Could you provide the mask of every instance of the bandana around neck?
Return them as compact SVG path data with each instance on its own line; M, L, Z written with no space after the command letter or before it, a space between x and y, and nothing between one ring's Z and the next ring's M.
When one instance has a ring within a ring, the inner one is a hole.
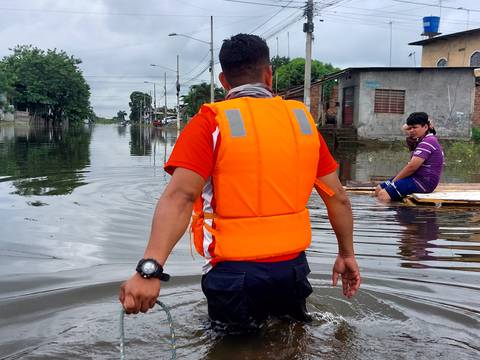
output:
M226 100L233 99L241 97L268 98L273 97L272 91L265 85L261 83L256 83L252 84L246 84L230 89L226 97Z

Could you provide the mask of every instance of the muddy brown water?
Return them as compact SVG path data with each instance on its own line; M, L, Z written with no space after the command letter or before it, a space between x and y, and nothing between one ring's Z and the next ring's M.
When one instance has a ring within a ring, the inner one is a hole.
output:
M168 179L161 166L175 142L177 132L104 125L72 131L0 127L0 359L119 359L118 333L120 308L117 299L118 285L131 274L143 251L156 201ZM318 196L312 196L309 204L313 230L312 244L307 253L312 272L310 277L314 292L307 302L314 319L310 324L269 321L255 334L226 335L211 330L207 319L206 303L199 285L202 259L191 256L188 236L184 236L169 259L166 268L173 279L162 287L161 300L171 308L177 336L178 358L185 359L480 359L480 212L474 208L407 207L400 204L384 205L365 195L352 195L356 248L364 282L359 294L351 300L343 299L339 288L331 288L330 272L337 248L324 206ZM125 321L127 359L169 359L168 326L164 312L157 309L146 315L129 316ZM343 180L363 180L391 175L407 157L402 149L387 145L379 148L342 149L335 154L341 165L340 172ZM447 169L443 181L474 182L479 180L479 168L471 165L462 167L457 158L449 162L447 153Z

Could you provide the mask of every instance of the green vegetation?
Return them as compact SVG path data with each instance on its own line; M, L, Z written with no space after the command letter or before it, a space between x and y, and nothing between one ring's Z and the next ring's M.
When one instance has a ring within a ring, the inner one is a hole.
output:
M476 142L480 142L480 127L473 127L472 130L472 139Z
M295 86L303 85L304 81L304 77L305 59L301 58L296 58L278 67L278 75L273 77L278 79L278 91L283 91ZM311 75L311 82L315 81L319 79L323 76L341 70L327 63L323 63L317 60L312 60Z
M100 117L96 116L94 122L97 124L116 124L121 121L114 117L115 118L108 118Z
M290 58L286 57L285 57L276 56L271 59L271 63L273 75L281 66L288 64L290 62Z
M125 117L127 114L128 113L122 110L121 110L117 112L117 116L112 119L122 122L125 121Z
M203 83L191 86L188 94L183 96L182 95L182 100L185 105L185 110L188 116L192 116L198 111L202 104L210 102L210 84L203 82ZM223 88L219 88L215 86L214 95L216 101L224 99L226 94L225 90Z
M9 100L14 105L16 109L27 110L33 115L46 117L48 115L55 124L67 119L73 123L82 121L94 115L89 102L90 90L78 66L82 61L62 51L52 50L45 51L31 46L17 46L12 50L14 54L4 57L0 62L0 92L6 93Z
M138 123L143 116L146 109L151 109L152 99L149 94L137 91L131 92L129 105L130 107L130 120L134 123Z
M443 143L442 144L444 149L446 166L445 167L445 173L450 178L456 178L458 174L462 174L469 177L471 182L478 182L478 165L480 162L480 145L479 143L464 141L448 141Z

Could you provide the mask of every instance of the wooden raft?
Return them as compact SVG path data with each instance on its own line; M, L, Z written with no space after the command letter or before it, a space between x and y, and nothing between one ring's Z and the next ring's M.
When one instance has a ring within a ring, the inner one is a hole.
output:
M405 202L410 205L417 205L417 204L442 206L443 205L457 205L480 206L480 183L465 183L461 184L453 183L444 183L439 185L435 191L429 194L415 193L410 195L405 198ZM352 192L358 194L364 194L373 195L376 184L370 183L348 182L345 188L347 192Z

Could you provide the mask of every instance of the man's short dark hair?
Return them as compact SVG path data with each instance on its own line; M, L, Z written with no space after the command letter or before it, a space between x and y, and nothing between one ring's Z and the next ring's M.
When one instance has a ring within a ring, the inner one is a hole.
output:
M414 112L409 115L406 121L406 124L410 126L415 125L421 125L423 126L429 124L428 114L424 112Z
M258 82L262 80L261 78L264 67L270 65L269 49L267 44L264 39L256 35L246 34L239 34L225 40L224 39L219 55L222 70L229 84L233 87L252 82Z

